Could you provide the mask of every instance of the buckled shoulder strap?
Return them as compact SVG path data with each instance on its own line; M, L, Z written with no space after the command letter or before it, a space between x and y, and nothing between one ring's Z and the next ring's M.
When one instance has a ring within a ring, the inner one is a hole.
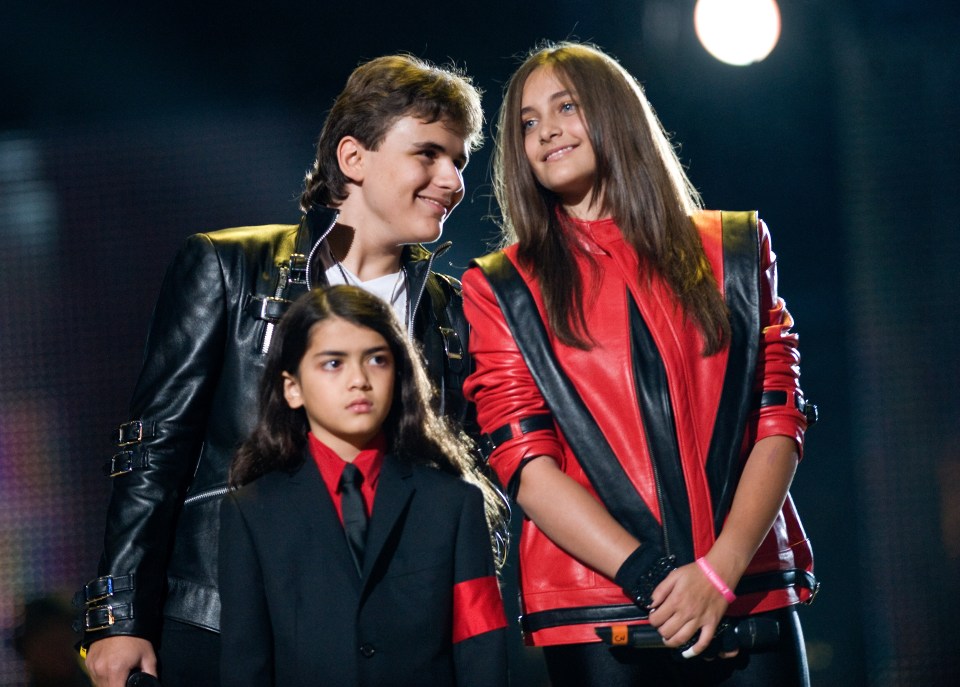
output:
M540 392L592 485L613 517L641 541L662 544L662 535L659 524L633 485L603 434L570 380L562 370L549 342L548 336L532 294L517 269L504 253L498 252L473 260L487 279L497 299L499 306Z

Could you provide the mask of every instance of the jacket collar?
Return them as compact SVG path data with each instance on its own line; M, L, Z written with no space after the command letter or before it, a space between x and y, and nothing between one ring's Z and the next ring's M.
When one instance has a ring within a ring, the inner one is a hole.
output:
M337 209L315 204L302 218L297 231L296 252L306 256L307 274L307 283L310 288L322 283L322 276L318 281L315 269L316 257L336 223L339 216ZM432 253L422 244L408 244L403 246L401 261L406 273L410 318L407 328L412 328L413 316L418 310L434 260L445 252L452 246L452 242L447 241L439 245Z

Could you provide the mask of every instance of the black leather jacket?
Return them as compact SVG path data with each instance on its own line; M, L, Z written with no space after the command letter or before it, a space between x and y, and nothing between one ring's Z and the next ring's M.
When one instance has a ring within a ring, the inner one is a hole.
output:
M217 555L220 499L226 493L227 472L237 445L252 429L257 413L257 388L274 323L292 300L325 280L319 253L338 213L321 206L310 211L298 225L275 225L229 229L189 237L166 273L146 344L144 362L131 404L131 421L122 425L117 435L118 452L106 466L113 479L99 576L78 593L85 610L83 644L112 635L135 635L156 641L163 617L218 631L220 604L217 588ZM402 258L406 273L410 318L407 329L421 343L431 377L439 389L444 413L464 422L467 408L460 389L468 371L467 330L458 280L430 271L435 256L419 245L405 247Z

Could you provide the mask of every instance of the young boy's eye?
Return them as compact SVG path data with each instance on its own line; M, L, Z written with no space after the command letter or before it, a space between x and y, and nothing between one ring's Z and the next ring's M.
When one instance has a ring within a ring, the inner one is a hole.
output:
M388 365L390 361L389 356L382 354L379 354L371 356L370 361L372 365L381 367Z
M327 370L334 370L339 368L342 364L339 359L332 359L324 361L321 365L321 368Z

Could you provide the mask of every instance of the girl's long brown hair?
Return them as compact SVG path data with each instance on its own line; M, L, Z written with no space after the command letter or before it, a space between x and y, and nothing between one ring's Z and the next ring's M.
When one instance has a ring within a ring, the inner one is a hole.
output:
M704 340L704 355L710 355L724 348L730 337L729 315L691 216L703 208L700 196L687 177L675 151L638 82L612 58L593 46L565 41L534 50L509 80L498 118L494 157L494 190L503 215L503 244L518 243L519 260L538 278L551 330L563 343L587 350L593 343L585 323L582 279L574 263L575 254L585 254L575 236L573 223L563 210L558 196L537 182L525 154L521 117L523 87L532 71L548 67L576 98L596 157L597 172L593 187L594 198L601 200L601 211L612 217L640 259L641 271L654 270L672 290L682 311L696 322Z

